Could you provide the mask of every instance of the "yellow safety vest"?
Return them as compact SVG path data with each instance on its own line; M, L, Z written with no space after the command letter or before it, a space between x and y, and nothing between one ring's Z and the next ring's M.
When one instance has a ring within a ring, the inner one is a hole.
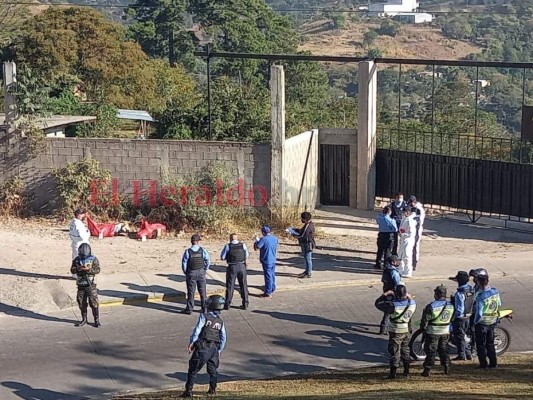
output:
M484 325L491 325L497 322L499 315L499 309L501 304L501 300L499 295L500 294L496 293L485 299L481 300L484 303L482 304L483 310L483 314L480 323Z
M407 305L397 305L396 302L394 303L395 307L394 311L390 317L389 332L396 333L409 333L409 323L416 310L416 304L414 300L409 300Z
M432 309L432 313L430 317L426 331L427 334L438 335L445 335L450 333L450 325L455 309L451 303L446 301L445 303L437 307L433 306L435 302L431 304Z

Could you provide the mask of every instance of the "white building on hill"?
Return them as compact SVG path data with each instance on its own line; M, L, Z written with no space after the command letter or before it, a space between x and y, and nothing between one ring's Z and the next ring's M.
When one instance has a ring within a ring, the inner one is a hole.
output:
M404 13L411 13L416 11L419 7L419 3L415 0L387 0L387 3L379 3L369 4L368 9L368 14L374 16L393 16L398 15Z

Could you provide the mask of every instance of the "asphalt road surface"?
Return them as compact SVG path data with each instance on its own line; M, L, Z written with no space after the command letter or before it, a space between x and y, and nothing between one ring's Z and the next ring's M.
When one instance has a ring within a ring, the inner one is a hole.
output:
M139 305L101 308L102 327L98 329L91 326L78 328L73 325L79 318L78 310L50 314L19 314L17 308L1 307L9 315L0 317L0 399L51 400L107 399L113 394L142 390L183 387L189 356L185 348L199 314L187 315L178 314L184 304L172 303L144 303ZM333 368L346 369L387 362L386 337L376 335L381 315L372 305L380 293L381 287L356 286L332 289L278 292L271 301L252 297L250 310L233 309L223 313L228 332L228 348L221 354L220 381L279 376L294 373L303 373ZM533 299L533 277L528 277L524 283L505 276L491 283L501 291L505 308L514 308L513 324L504 321L512 333L511 351L533 351L533 322L529 312ZM452 289L453 281L413 282L407 288L414 294L419 305L414 321L419 321L424 306L432 299L433 288L442 282ZM208 383L203 372L197 383ZM236 293L235 304L240 300Z

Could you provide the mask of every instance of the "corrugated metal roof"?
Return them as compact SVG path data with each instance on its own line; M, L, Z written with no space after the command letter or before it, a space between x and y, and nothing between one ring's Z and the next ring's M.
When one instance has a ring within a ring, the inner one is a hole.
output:
M117 112L117 116L119 119L140 120L144 121L155 122L153 118L147 111L135 110L118 109Z
M57 116L53 116L42 118L37 118L33 121L36 127L42 129L47 129L85 122L94 121L97 119L95 116L67 116L59 115ZM0 114L0 121L4 121L5 117L5 114Z

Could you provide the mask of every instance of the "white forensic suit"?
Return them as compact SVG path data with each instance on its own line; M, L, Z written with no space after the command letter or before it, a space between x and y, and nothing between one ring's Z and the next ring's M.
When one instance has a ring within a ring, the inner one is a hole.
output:
M416 241L415 243L413 253L413 269L417 270L416 269L417 264L419 260L420 252L420 244L422 236L423 230L423 226L425 218L425 211L422 204L418 201L412 206L418 210L417 215L415 218L415 222L418 218L417 225Z
M82 220L75 218L70 222L69 229L69 235L71 240L72 256L73 261L78 255L78 249L83 242L89 244L89 240L91 235L89 230ZM76 276L75 274L71 275L75 278Z
M398 269L402 277L412 277L413 267L413 258L414 248L416 241L417 222L415 219L415 215L413 212L409 217L405 216L400 225L400 239L398 255L400 261L400 265Z

